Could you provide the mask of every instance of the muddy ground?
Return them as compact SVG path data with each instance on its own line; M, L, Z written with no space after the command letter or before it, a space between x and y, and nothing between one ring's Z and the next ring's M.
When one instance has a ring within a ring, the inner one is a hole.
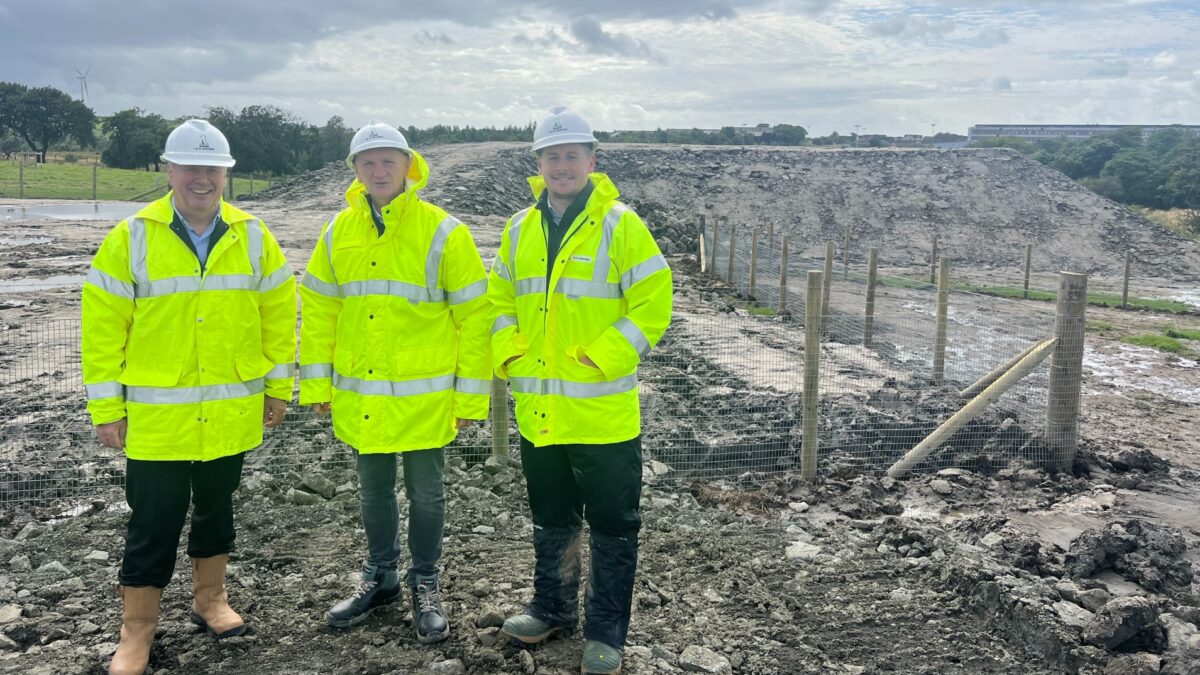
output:
M1080 453L1070 472L1047 472L1036 381L1002 400L907 481L880 478L881 472L957 407L954 391L1053 328L1049 305L964 296L953 301L954 344L947 388L929 387L921 335L931 332L929 292L889 288L878 346L862 348L858 284L835 284L830 334L822 348L821 475L815 486L799 483L801 316L757 316L725 284L699 272L694 255L695 213L751 218L797 213L776 221L822 250L824 228L840 234L844 218L879 224L861 231L894 243L893 270L914 270L926 254L925 229L936 228L966 262L1002 275L1014 272L990 241L997 221L1042 233L1048 261L1111 280L1122 241L1136 240L1160 265L1149 286L1185 296L1195 292L1195 255L1168 255L1180 242L1069 182L1007 153L828 153L614 147L600 161L662 240L677 274L676 324L642 369L647 457L643 548L627 662L629 672L849 673L1200 672L1200 599L1192 568L1200 559L1198 520L1200 344L1178 357L1118 342L1119 334L1200 325L1196 317L1089 308L1089 319L1111 327L1087 335ZM521 473L511 461L482 461L487 430L467 432L453 450L444 574L454 634L434 649L416 645L398 605L347 633L324 630L321 613L351 590L364 546L348 454L331 440L327 424L298 411L249 460L238 508L240 531L230 590L255 627L253 635L218 646L187 623L187 564L168 590L152 666L156 673L251 672L577 672L578 636L526 653L496 639L498 621L528 599L532 555ZM0 335L4 423L0 432L0 672L99 673L113 648L120 613L112 591L125 522L119 490L120 461L90 441L78 389L77 284L110 221L35 217L0 219ZM427 197L469 222L486 261L494 255L504 217L531 199L522 175L533 163L516 145L430 147L433 181ZM322 221L337 210L349 173L333 166L245 204L269 224L297 271L302 269Z

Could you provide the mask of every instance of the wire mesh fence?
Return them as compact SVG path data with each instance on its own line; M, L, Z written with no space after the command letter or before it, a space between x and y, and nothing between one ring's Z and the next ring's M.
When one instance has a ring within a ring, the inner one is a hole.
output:
M956 418L976 394L963 391L1044 339L1070 333L1082 349L1083 319L1058 319L1051 303L1034 305L963 292L946 292L944 329L939 329L937 287L909 279L880 276L872 286L862 264L836 265L813 305L819 320L819 375L815 375L816 395L805 408L806 340L810 333L806 272L825 268L825 260L783 254L782 239L760 240L760 254L735 247L732 259L726 242L705 248L726 262L716 270L728 280L678 294L673 324L640 369L644 451L655 480L703 480L725 477L752 479L803 471L805 447L816 453L816 474L831 476L884 472L910 459L907 471L926 472L956 466L989 473L1011 467L1052 466L1060 459L1057 449L1072 441L1071 408L1079 399L1057 398L1059 425L1050 398L1052 366L1041 364L949 433L939 427ZM6 393L0 433L0 503L69 508L123 486L123 453L99 446L87 418L81 373L79 321L33 321L0 329L0 390ZM352 451L334 438L329 420L292 405L282 426L267 433L263 445L247 456L246 472L284 476L352 465ZM493 452L493 430L487 422L464 430L449 451L480 462ZM507 427L498 434L514 454L519 443L511 400ZM944 431L944 439L928 448L929 439Z

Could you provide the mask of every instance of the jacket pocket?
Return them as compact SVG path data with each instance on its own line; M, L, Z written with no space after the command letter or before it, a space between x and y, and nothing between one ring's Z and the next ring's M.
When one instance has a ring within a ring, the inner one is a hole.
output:
M243 355L239 356L236 362L236 367L238 376L241 381L246 382L263 377L273 366L261 355Z
M182 370L182 362L156 362L154 363L144 363L128 364L118 380L121 384L136 386L159 387L169 387L178 385Z
M455 345L434 345L396 350L393 361L393 376L397 379L411 379L418 376L453 374L456 368L456 360L457 350Z

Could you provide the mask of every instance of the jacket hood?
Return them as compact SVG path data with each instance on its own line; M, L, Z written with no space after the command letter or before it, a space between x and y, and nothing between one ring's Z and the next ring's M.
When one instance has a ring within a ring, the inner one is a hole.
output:
M414 196L427 185L429 174L428 164L421 154L414 150L410 150L411 158L410 167L406 177L405 190L395 199L407 201L410 197ZM366 203L364 197L368 193L365 186L356 177L344 194L347 202L352 208L365 208Z

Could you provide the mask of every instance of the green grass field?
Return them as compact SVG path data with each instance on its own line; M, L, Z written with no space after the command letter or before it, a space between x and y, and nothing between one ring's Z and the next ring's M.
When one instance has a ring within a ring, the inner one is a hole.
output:
M1148 334L1121 337L1121 341L1126 343L1155 349L1161 351L1178 354L1185 354L1190 352L1184 345L1174 338L1162 335Z
M38 165L26 164L24 168L24 199L92 199L92 167L88 165L48 164ZM156 187L165 185L167 174L161 173L100 167L97 176L97 200L131 200ZM0 198L20 198L19 175L20 170L16 162L0 162ZM235 194L240 196L251 193L251 179L240 178L235 175L234 182ZM264 180L254 180L254 191L260 191L268 187ZM140 198L142 202L162 195L165 191L160 191Z
M1198 312L1197 308L1189 304L1175 301L1133 297L1129 297L1128 306L1133 309L1141 309L1180 314L1194 314ZM1023 288L1004 286L990 286L951 282L951 289L1013 299L1021 299L1024 295ZM935 290L930 284L913 279L897 277L880 277L879 284L887 287ZM1105 293L1088 293L1088 304L1109 307L1121 307L1121 298L1119 294ZM1028 299L1043 301L1056 301L1056 292L1030 289Z

